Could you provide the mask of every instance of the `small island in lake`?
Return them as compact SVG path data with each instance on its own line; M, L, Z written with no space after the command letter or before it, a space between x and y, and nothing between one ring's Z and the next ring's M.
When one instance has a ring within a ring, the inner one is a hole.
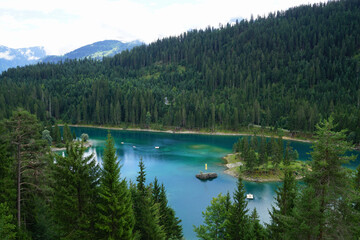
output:
M235 153L229 154L223 158L226 162L225 166L228 168L225 173L235 177L237 177L241 174L242 178L247 181L258 182L282 181L285 169L292 171L296 179L302 179L306 172L310 170L308 162L298 160L298 155L297 151L292 149L288 143L285 148L282 138L276 139L272 138L268 142L265 137L259 138L255 136L250 138L246 137L240 138L239 141L234 144L233 149Z
M212 172L208 173L199 172L201 173L197 174L196 173L196 177L201 180L211 180L215 178L217 178L217 173Z

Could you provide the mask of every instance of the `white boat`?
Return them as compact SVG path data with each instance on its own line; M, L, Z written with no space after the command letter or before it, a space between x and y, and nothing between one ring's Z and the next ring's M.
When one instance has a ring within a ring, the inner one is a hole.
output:
M133 148L136 148L136 146L133 146Z
M253 194L250 193L246 195L246 198L250 200L253 200L254 198Z
M159 149L159 146L155 146L155 149Z
M121 142L121 144L124 144L124 142Z

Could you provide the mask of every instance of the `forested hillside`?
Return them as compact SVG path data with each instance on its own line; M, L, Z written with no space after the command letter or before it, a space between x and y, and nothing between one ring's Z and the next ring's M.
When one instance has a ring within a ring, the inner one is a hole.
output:
M223 26L218 29L193 30L176 37L169 37L146 46L144 45L100 61L90 60L73 60L58 64L40 64L23 68L10 69L0 76L0 118L10 118L12 110L20 106L33 113L41 120L61 120L72 123L142 126L153 124L192 129L205 128L214 130L225 129L236 130L243 126L253 124L286 128L290 130L312 132L316 123L332 114L339 129L346 128L350 130L349 139L359 143L360 136L360 2L356 0L347 0L293 8L283 12L272 13L267 17L260 17Z

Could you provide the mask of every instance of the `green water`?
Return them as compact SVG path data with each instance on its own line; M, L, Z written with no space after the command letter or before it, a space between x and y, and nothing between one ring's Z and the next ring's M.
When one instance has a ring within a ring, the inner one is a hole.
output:
M222 157L231 152L233 143L238 140L239 136L221 136L186 134L157 133L115 130L110 131L114 138L118 156L122 165L121 177L129 180L136 181L139 159L143 158L146 167L147 183L153 182L155 176L165 185L169 202L182 222L185 239L197 239L192 226L202 224L202 212L210 203L211 199L220 193L233 192L236 186L236 179L223 173L225 168L222 164ZM255 199L248 202L250 212L255 206L263 223L269 222L268 210L273 202L275 190L280 183L259 183L245 182L245 187L247 192L254 194ZM87 154L94 153L99 163L101 163L107 132L105 129L73 127L78 137L83 133L89 134L93 146L88 150ZM292 141L290 145L299 151L299 159L304 160L310 159L307 153L311 151L310 144ZM206 162L209 172L218 172L218 178L208 182L199 181L195 176L199 171L203 170ZM358 160L350 166L354 167L360 162Z

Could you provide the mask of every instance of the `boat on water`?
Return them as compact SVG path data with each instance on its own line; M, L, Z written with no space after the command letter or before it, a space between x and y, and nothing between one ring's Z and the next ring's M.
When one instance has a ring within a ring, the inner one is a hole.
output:
M159 146L155 146L155 149L159 149Z
M246 198L250 200L253 200L254 198L253 194L250 193L246 195Z

